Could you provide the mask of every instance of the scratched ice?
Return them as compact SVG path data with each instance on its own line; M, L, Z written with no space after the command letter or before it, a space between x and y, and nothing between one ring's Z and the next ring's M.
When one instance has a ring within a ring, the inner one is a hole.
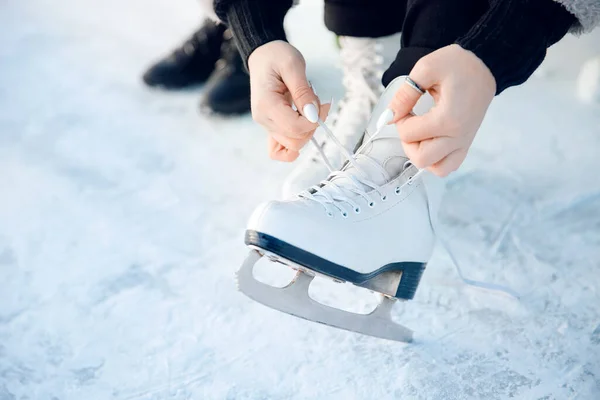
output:
M600 399L600 157L600 106L577 101L576 79L582 63L598 54L599 34L578 39L570 37L551 50L540 72L522 87L509 90L494 103L463 169L450 178L442 218L446 240L468 277L509 285L524 294L520 301L460 285L445 250L438 248L413 302L397 306L395 317L416 330L417 341L412 346L368 338L309 323L260 306L235 291L234 273L245 256L243 233L245 221L257 203L276 196L290 166L269 161L265 153L265 134L247 117L225 120L199 116L196 109L200 90L173 94L147 90L139 81L142 69L192 31L201 18L195 1L4 0L0 5L0 339L0 399L237 399ZM335 39L322 26L321 3L307 0L290 13L287 23L290 40L306 54L310 78L323 96L341 98L342 87L336 67ZM320 296L338 303L365 305L338 291ZM300 23L314 20L309 30Z

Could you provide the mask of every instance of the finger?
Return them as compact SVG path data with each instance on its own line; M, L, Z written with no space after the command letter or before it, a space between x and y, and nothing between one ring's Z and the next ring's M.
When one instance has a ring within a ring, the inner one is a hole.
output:
M270 136L276 141L287 149L292 150L298 152L306 145L312 136L311 132L301 139L297 139L291 138L283 134L276 132L270 132Z
M319 106L320 105L319 100L307 79L305 63L295 62L287 64L285 68L281 72L281 77L284 83L291 95L294 103L303 116L313 123L317 122Z
M289 149L284 146L276 141L272 136L268 136L268 152L271 159L279 161L287 162L291 162L298 158L300 152L293 150Z
M405 83L399 87L388 107L392 111L393 115L391 122L395 123L404 118L410 115L412 111L422 94L412 86L406 83Z
M420 168L425 168L433 165L440 161L460 147L455 139L447 137L442 137L440 138L430 139L415 143L408 143L404 146L405 152L413 164Z
M292 108L291 104L287 103L278 103L271 107L271 111L269 113L270 119L274 130L282 133L292 138L300 138L306 135L306 133L316 129L318 125L309 121Z
M410 78L421 87L420 88L425 91L432 89L439 81L440 75L438 66L441 64L432 54L421 58L415 65L409 74Z
M316 129L318 125L309 121L289 106L283 105L279 105L273 109L271 121L272 122L270 130L280 133L294 139L301 139L311 135ZM319 117L323 120L325 120L330 110L331 104L328 103L320 106L320 110Z
M324 121L326 120L328 115L331 108L331 103L327 103L325 104L321 104L320 107L319 116L322 121Z
M302 136L302 134L316 128L317 125L310 122L304 118L296 111L293 108L291 100L287 94L271 93L258 100L256 106L252 106L253 119L264 127L269 131L287 132L294 137Z
M425 56L417 62L411 71L408 78L396 93L389 107L392 111L394 115L392 122L394 123L410 114L423 93L433 87L438 82L438 75L435 61L429 56Z
M293 162L299 155L299 151L310 139L314 133L314 129L302 139L292 139L280 134L274 132L270 132L269 141L269 154L272 159L287 162ZM320 117L324 120L329 112L331 104L330 103L321 106L321 113Z
M411 143L418 142L438 137L444 136L445 132L443 128L441 115L439 109L433 109L429 112L420 116L408 116L396 122L396 128L400 137L404 142Z
M450 154L440 161L428 168L429 171L436 175L440 177L446 177L451 173L455 171L461 166L465 159L468 151L462 148L456 150Z
M311 122L316 123L317 121L319 106L319 99L313 90L306 76L306 64L303 62L292 62L285 65L280 72L281 79L289 91L296 106L301 113Z
M277 126L273 121L273 110L278 109L281 107L286 107L291 108L290 103L286 100L285 96L277 93L271 93L262 96L258 99L252 98L251 111L253 120L262 126L268 131L277 130Z

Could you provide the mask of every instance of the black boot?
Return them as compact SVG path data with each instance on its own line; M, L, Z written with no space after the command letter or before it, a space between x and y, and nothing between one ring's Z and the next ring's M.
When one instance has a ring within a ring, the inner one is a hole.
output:
M156 63L143 75L143 79L146 84L153 87L161 87L167 89L180 89L205 82L214 70L216 61L220 58L225 26L206 19L201 28L170 55Z
M250 111L250 79L230 32L231 31L225 31L225 39L222 49L222 57L217 63L215 70L206 84L203 97L200 103L200 108L201 112L212 112L225 115L236 114L242 114Z

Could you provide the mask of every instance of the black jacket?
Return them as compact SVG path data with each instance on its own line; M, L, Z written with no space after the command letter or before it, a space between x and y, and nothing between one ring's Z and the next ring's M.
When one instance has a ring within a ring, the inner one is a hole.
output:
M546 49L559 40L572 28L578 25L578 19L557 0L490 0L490 8L465 36L456 39L456 43L477 55L488 66L496 80L498 94L508 87L520 84L527 80L545 57ZM232 29L245 63L254 49L273 40L286 40L283 24L284 17L293 4L293 0L214 0L214 8L216 15ZM578 0L581 2L597 0ZM448 0L431 0L435 1L450 1Z

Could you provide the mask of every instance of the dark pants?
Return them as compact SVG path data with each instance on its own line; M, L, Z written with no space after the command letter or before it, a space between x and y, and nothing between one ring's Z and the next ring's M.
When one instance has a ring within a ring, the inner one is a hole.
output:
M402 75L408 75L418 60L424 56L440 48L451 44L468 32L487 10L489 6L487 0L325 0L325 23L328 29L338 35L344 36L377 38L402 32L400 48L395 60L383 75L382 82L385 87L395 78Z

